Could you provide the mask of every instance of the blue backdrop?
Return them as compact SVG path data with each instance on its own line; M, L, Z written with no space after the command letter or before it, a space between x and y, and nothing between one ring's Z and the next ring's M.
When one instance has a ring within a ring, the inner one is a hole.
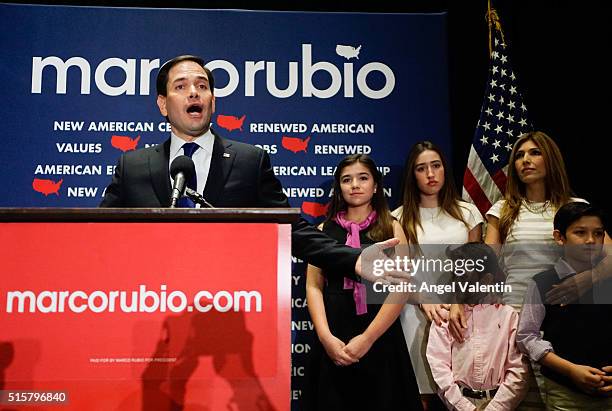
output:
M155 78L159 65L178 54L195 54L204 57L215 76L217 101L213 127L224 137L262 146L269 154L293 207L302 207L306 217L316 223L329 199L332 169L345 154L361 150L371 155L385 172L385 186L393 206L396 202L405 155L414 142L430 138L451 154L445 14L370 14L263 12L212 10L136 9L8 5L0 7L3 24L0 28L0 68L5 100L2 111L3 141L0 157L0 207L95 207L100 201L120 152L162 142L168 137L167 125L155 106ZM293 360L294 372L292 398L298 399L313 333L300 331L311 328L304 302L303 263L294 264Z

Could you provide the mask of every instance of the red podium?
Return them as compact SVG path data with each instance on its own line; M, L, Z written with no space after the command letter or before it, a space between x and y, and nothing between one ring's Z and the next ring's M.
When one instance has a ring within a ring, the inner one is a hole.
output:
M0 249L2 265L0 295L0 409L149 410L290 410L290 328L291 270L290 223L298 219L299 209L0 209Z

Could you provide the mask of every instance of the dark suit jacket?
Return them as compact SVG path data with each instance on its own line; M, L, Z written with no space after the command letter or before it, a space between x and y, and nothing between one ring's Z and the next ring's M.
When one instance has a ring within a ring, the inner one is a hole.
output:
M243 207L290 207L287 198L282 191L282 186L274 174L271 165L269 155L264 151L254 146L221 138L214 131L215 138L209 173L203 195L206 200L216 207L238 208ZM126 153L119 160L112 181L105 192L101 207L168 207L170 203L171 189L169 171L169 157L170 139L163 144ZM327 274L352 275L356 261L360 251L342 246L301 219L292 225L292 251L294 255L326 270Z

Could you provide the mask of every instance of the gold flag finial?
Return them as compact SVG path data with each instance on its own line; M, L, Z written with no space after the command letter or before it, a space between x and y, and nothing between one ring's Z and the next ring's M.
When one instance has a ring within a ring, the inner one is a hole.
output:
M493 31L492 33L493 28L498 31L499 31L503 42L505 43L504 35L501 27L501 23L498 15L496 10L491 7L491 0L488 0L488 8L486 16L486 19L488 23L489 33L489 55L491 56L493 49Z

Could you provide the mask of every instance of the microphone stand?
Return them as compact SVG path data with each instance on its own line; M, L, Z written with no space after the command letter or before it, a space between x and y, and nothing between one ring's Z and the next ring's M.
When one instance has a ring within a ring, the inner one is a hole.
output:
M206 200L203 196L196 191L190 188L191 187L186 187L185 189L185 193L184 195L188 197L193 201L198 204L202 207L207 208L215 208L214 206L207 201Z

